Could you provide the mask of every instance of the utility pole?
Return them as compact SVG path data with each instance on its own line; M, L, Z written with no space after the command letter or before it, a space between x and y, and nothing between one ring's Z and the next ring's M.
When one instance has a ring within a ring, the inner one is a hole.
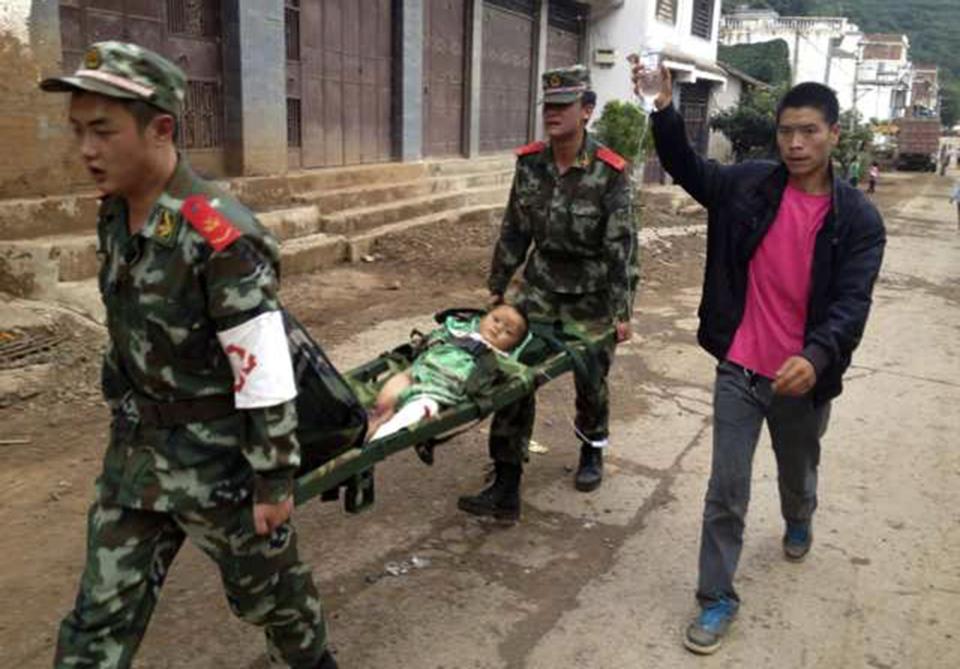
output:
M859 76L859 70L862 58L862 41L857 44L855 52L854 69L852 97L852 105L853 111L850 122L851 127L848 129L852 132L855 128L856 120L858 115L857 104Z
M798 74L798 65L800 42L800 28L799 24L795 22L794 33L794 48L792 70L791 84L792 86L797 84Z

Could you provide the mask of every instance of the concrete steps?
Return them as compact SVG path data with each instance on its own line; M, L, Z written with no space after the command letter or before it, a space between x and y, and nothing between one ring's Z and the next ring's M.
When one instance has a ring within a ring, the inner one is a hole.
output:
M94 192L38 198L0 200L0 241L16 241L55 235L61 235L90 230L94 224L100 201Z
M478 221L489 222L491 225L498 221L505 208L505 202L497 205L472 205L453 210L448 210L426 215L379 227L352 237L348 240L347 261L356 262L366 255L372 254L380 244L387 243L393 237L420 227L435 225L454 225Z
M291 172L284 175L235 179L218 183L255 211L265 210L296 201L302 194L360 187L373 187L379 185L422 179L428 177L428 163L395 163Z
M484 172L485 173L506 170L513 170L517 157L512 153L504 153L479 157L472 160L454 159L449 159L432 161L426 164L427 173L431 176L461 176Z
M384 204L400 200L460 190L509 185L512 179L513 169L509 169L461 175L443 175L393 183L356 186L342 189L310 191L291 196L290 203L299 203L316 206L321 215L346 210Z
M419 197L413 197L395 201L385 205L376 205L344 210L331 215L322 217L321 231L330 233L357 234L375 228L432 214L461 208L470 205L494 204L506 200L507 194L502 185L484 188L456 190Z
M473 160L447 160L406 164L377 165L298 172L282 176L237 179L220 184L254 209L263 225L280 239L284 275L315 271L364 256L383 240L423 225L451 224L474 217L489 219L499 217L506 203L514 167L513 155L496 155ZM38 286L61 282L79 282L97 276L96 237L92 230L96 209L96 198L84 195L33 201L0 201L0 228L7 230L6 212L17 211L16 228L24 232L28 216L61 212L56 219L84 216L84 227L62 224L55 234L24 234L20 239L0 240L0 289L23 294L44 292ZM40 225L38 230L50 232L51 225Z

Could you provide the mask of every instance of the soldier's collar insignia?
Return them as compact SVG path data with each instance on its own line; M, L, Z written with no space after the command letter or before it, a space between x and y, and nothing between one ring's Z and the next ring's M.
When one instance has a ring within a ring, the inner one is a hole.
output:
M155 228L154 232L154 236L158 241L166 243L171 241L174 235L176 224L176 215L168 209L163 209Z
M92 47L86 51L83 62L84 64L84 68L94 70L99 68L102 64L102 57L98 47Z
M561 78L558 74L554 74L549 78L548 85L551 88L556 88L561 86L562 82Z

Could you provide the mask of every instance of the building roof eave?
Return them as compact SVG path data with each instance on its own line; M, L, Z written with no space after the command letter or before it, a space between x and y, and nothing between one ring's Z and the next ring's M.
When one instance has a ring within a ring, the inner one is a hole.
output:
M755 87L767 90L773 88L767 83L759 80L723 61L717 61L718 66L731 76L741 80Z

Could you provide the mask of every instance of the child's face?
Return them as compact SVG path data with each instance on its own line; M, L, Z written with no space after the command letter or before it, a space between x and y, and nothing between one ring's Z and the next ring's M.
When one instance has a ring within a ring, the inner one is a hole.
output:
M522 316L515 308L508 305L500 305L489 312L481 319L478 329L479 333L489 344L502 351L510 351L519 344L526 331L525 321Z

